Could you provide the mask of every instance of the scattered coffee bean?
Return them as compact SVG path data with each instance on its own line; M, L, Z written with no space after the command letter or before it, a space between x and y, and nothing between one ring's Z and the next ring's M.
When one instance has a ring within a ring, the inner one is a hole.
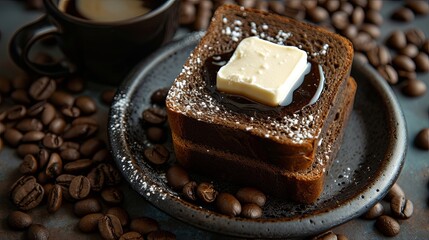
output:
M403 81L414 80L415 80L417 76L416 73L417 72L410 72L402 70L400 70L397 72L399 80Z
M191 181L187 183L183 186L183 188L182 192L187 199L193 201L195 201L197 196L196 197L196 193L197 183L195 181Z
M29 95L34 99L38 101L43 100L45 100L52 96L56 89L56 81L48 77L41 77L32 83L29 89Z
M49 130L51 133L59 135L62 134L67 126L67 125L66 121L62 118L56 118L52 120L49 125Z
M398 222L394 219L386 215L381 215L383 216L378 217L375 224L376 228L384 235L389 237L397 235L400 231L400 226Z
M401 7L394 11L391 16L392 19L404 22L409 22L413 20L414 20L415 16L413 12L409 8Z
M142 118L145 124L152 125L161 125L165 123L167 119L167 115L165 110L161 108L157 108L153 107L143 111L142 116Z
M39 151L40 149L38 145L36 144L21 144L16 148L16 152L18 156L23 158L25 156L29 154L36 155Z
M221 213L230 216L234 216L232 217L239 215L241 212L241 205L239 201L231 194L222 192L217 195L216 200L216 204L217 208Z
M388 46L398 50L404 48L407 44L407 40L404 32L397 30L391 33L386 40L386 45L388 45Z
M47 207L48 212L51 213L58 211L62 204L63 199L62 192L63 191L61 186L56 184L53 187L49 192L47 202L48 202Z
M32 223L32 219L30 215L21 211L14 211L10 213L7 219L9 227L13 229L20 230L28 228Z
M75 99L72 95L66 92L57 90L57 91L54 92L49 99L51 103L52 103L56 106L61 107L69 107L73 106Z
M73 179L70 184L69 188L69 192L72 198L73 197L75 199L82 199L88 196L90 192L91 188L90 182L89 181L86 177L81 175L74 178Z
M380 26L383 22L383 17L379 11L375 10L368 10L370 11L366 11L365 20L366 22L374 24L378 26ZM370 2L372 2L371 0Z
M165 100L167 96L169 89L167 88L163 88L154 92L151 96L151 103L161 105L159 106L164 106L165 104Z
M262 215L262 211L261 207L256 204L252 203L246 203L242 205L242 208L241 215L246 218L253 218L251 219L260 218Z
M123 192L118 188L116 187L110 187L103 189L101 192L101 196L104 201L109 204L114 205L120 204L123 200L124 196Z
M410 218L413 213L413 204L411 200L407 199L404 197L403 196L401 197L398 196L391 199L390 206L392 213L396 218L402 219L406 219Z
M429 56L425 53L421 52L417 54L417 55L414 59L414 60L416 67L417 71L424 72L429 72Z
M68 188L70 185L72 180L76 177L75 175L67 174L62 174L58 176L55 181L56 183L57 184Z
M124 209L120 207L112 207L107 210L106 213L107 214L115 215L120 221L122 226L124 227L128 225L130 220L128 212Z
M25 133L22 138L21 141L24 142L36 142L41 140L45 137L45 133L41 131L30 131L26 133Z
M41 120L43 124L43 125L48 126L53 119L54 119L56 115L56 111L52 104L48 103L45 103L43 106L43 110L41 114Z
M206 203L210 203L215 201L218 194L213 185L214 184L203 182L197 186L197 195L200 200Z
M423 129L419 131L415 138L414 142L416 146L424 150L429 150L429 128L423 128Z
M360 28L360 30L369 34L372 38L376 39L380 37L381 33L380 29L377 25L368 23L364 23Z
M23 136L23 134L17 130L13 128L6 128L6 129L3 136L5 140L10 146L15 147L18 145L21 140Z
M384 214L384 208L382 204L378 202L373 206L362 216L366 219L375 219L380 216Z
M102 210L101 203L95 198L90 198L86 199L78 201L74 204L73 211L76 215L76 216L81 217L89 214L102 212L100 211Z
M41 169L45 167L49 161L50 157L50 155L49 151L43 148L40 148L36 155L39 161L39 168Z
M248 187L246 187L238 190L236 194L237 199L242 203L252 203L256 204L261 207L263 207L264 206L266 201L266 197L264 193L263 193L257 189Z
M16 181L12 186L10 192L10 199L19 209L24 210L29 210L39 205L42 200L44 195L44 191L43 187L39 184L33 176L23 176Z
M103 239L119 239L123 233L122 225L117 217L113 215L108 214L100 218L98 222L98 226L99 232Z
M396 183L395 183L388 192L384 199L388 201L395 197L404 197L405 195L405 194L401 187Z
M101 99L104 104L110 105L113 101L116 91L113 89L109 89L104 91L101 93Z
M321 7L317 6L317 7L310 9L307 12L309 17L313 22L318 23L322 22L328 19L329 15L328 11L325 9Z
M64 106L63 108L62 106L61 112L63 115L69 118L76 118L80 116L81 114L81 110L79 108L72 106Z
M398 53L409 57L412 58L416 57L419 52L418 48L413 44L408 44L403 48L398 51Z
M168 185L177 190L181 190L185 184L187 184L190 180L187 172L181 167L177 165L176 165L169 168L166 173L166 177L167 179Z
M382 65L384 65L388 64L391 60L391 56L389 51L386 47L382 46L377 46L377 47L367 53L368 59L371 64L376 68Z
M172 233L168 231L162 230L158 230L156 231L150 232L147 237L147 240L175 240L176 238L175 234Z
M40 224L32 224L29 228L27 232L27 239L30 240L48 240L49 238L49 232L47 228Z
M120 183L121 179L121 176L118 170L110 164L106 163L104 164L99 164L98 167L103 173L104 177L104 182L106 186L114 186Z
M52 133L47 133L44 137L42 141L43 145L47 148L51 149L55 149L59 148L62 144L63 143L63 139L62 137Z
M121 240L144 240L144 238L140 233L133 231L125 233L118 239Z
M92 158L93 161L97 163L106 162L112 161L112 157L108 149L102 149L97 152L96 152Z
M20 174L21 173L25 175L26 174L30 175L36 173L36 172L38 169L38 164L37 160L33 155L29 154L25 156L22 162L19 167Z
M398 69L408 71L410 72L415 71L416 67L414 62L410 57L403 55L396 55L392 60L393 65Z
M102 187L103 189L105 179L103 171L99 168L94 168L88 173L87 178L89 179L91 186L91 190L97 192L101 191Z
M415 45L419 48L421 47L424 42L426 38L425 34L421 29L415 28L411 28L405 32L405 37L406 35L407 42Z
M75 174L81 173L90 170L93 164L93 161L90 159L80 159L68 163L64 165L64 172Z
M409 80L406 85L403 86L402 91L405 95L412 97L416 97L421 96L426 93L427 88L426 84L422 81L417 79L412 79L414 80Z
M158 144L156 144L144 150L144 155L145 159L149 161L151 163L157 165L161 165L167 162L169 158L170 154L167 148L162 145Z
M101 213L92 213L86 215L79 220L78 226L79 230L85 233L89 233L94 232L98 230L98 222L104 215Z
M60 153L61 158L66 161L73 161L78 160L81 156L79 151L75 149L71 148L69 148L62 150Z
M105 148L105 144L101 139L97 138L90 138L82 143L79 149L79 151L83 156L88 157L92 157L95 153L104 148Z
M80 96L75 99L75 106L79 108L82 114L87 115L89 115L95 113L97 110L97 106L95 101L92 97L86 96Z
M59 154L54 152L54 153L51 154L49 158L49 162L47 164L45 172L48 177L53 178L58 176L62 173L63 167L62 159L61 158Z
M21 105L14 105L16 106L12 106L7 112L7 119L10 120L17 120L23 118L26 114L27 110L25 106Z
M130 224L130 228L133 232L134 231L141 233L139 234L146 235L151 232L159 230L159 225L157 221L151 218L147 217L138 217L140 218L135 218L131 220Z

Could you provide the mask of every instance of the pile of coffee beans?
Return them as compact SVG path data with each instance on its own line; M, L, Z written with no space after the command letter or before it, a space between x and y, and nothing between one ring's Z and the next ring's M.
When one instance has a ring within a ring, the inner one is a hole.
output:
M11 80L0 76L0 90L1 108L6 110L0 113L0 151L4 144L15 149L17 155L23 159L18 170L22 174L9 189L9 198L18 210L10 213L8 217L8 223L11 228L17 230L26 230L28 239L48 239L49 233L48 228L32 221L31 209L43 206L47 212L52 214L58 211L63 205L72 204L74 214L80 218L77 228L84 232L99 232L103 239L175 239L175 234L162 230L157 221L147 217L130 219L128 212L121 205L125 196L119 185L122 180L104 140L98 136L106 133L99 133L100 125L96 114L99 107L95 98L82 94L85 88L84 80L76 75L61 79L54 79L47 77L32 78L19 76ZM114 93L113 88L102 92L101 101L107 104L111 103ZM156 146L152 154L148 153L152 157L165 153Z
M381 202L378 202L363 215L362 214L362 218L370 220L375 220L375 225L376 229L386 236L392 237L397 235L400 231L400 222L397 220L404 220L409 218L412 216L414 209L412 201L406 198L404 192L400 186L395 183L384 198L385 201L389 202L390 211L385 210L385 208Z
M147 138L151 144L143 152L145 160L154 167L158 168L162 167L166 167L166 177L168 185L186 199L192 202L205 205L210 204L214 204L220 213L230 216L239 216L247 218L258 218L262 216L262 208L266 201L266 196L259 190L252 188L243 188L238 190L235 196L229 193L223 192L218 192L213 184L208 182L202 182L198 183L190 179L188 172L178 164L169 162L170 153L166 146L163 144L167 138L166 124L167 120L167 116L165 108L165 99L169 89L160 89L151 94L151 100L152 106L144 110L141 115L141 121L144 127Z

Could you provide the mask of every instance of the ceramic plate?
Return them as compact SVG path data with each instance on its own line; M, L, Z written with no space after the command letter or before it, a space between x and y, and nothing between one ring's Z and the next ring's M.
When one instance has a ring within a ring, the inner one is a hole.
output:
M342 146L330 170L328 171L323 194L317 202L311 205L297 204L270 197L263 209L264 215L261 219L251 219L227 217L218 213L210 206L203 206L185 200L167 186L165 178L165 168L155 168L144 161L143 150L150 145L146 138L144 129L141 123L141 112L151 106L150 97L153 92L161 88L169 87L182 68L183 64L203 34L195 33L165 47L137 66L119 88L113 102L109 118L109 138L114 158L122 173L132 187L154 205L174 217L190 224L207 230L229 235L245 237L272 237L291 238L313 235L331 228L360 215L382 198L397 178L402 167L406 150L406 134L404 118L397 102L388 85L370 66L355 61L351 75L357 80L358 88L354 108L347 126ZM237 187L224 182L213 182L218 190L234 193ZM170 137L165 144L172 153L171 162L175 161ZM198 182L212 180L196 175L190 176Z

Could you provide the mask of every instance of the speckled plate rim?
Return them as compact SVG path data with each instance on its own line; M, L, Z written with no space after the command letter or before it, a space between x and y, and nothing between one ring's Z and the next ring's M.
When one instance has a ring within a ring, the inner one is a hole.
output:
M384 102L387 114L387 126L391 135L383 162L380 167L380 171L366 189L334 208L311 215L294 218L249 219L229 217L200 207L183 200L179 197L169 194L151 194L150 187L155 188L160 187L144 174L145 170L140 167L131 153L125 132L127 120L126 108L111 107L109 115L109 126L108 135L113 157L124 177L131 184L132 188L145 197L148 201L161 210L180 220L206 230L234 236L247 237L280 238L292 238L313 235L346 222L362 214L370 207L383 198L398 177L404 163L407 139L405 119L396 98L385 80L369 65L356 60L353 65L353 69L361 73L376 91ZM112 105L118 104L124 107L128 104L140 82L151 69L158 64L162 64L163 59L184 46L196 45L204 33L196 32L169 44L156 52L135 67L118 89Z

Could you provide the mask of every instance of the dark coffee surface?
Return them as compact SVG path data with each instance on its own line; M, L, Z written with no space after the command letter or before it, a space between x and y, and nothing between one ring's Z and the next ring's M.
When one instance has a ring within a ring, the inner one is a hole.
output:
M422 112L427 112L428 94L416 99L411 99L402 95L399 91L394 90L402 106L407 122L409 149L408 147L407 159L399 181L409 199L413 200L415 207L413 216L409 219L400 223L401 229L397 239L408 239L409 235L423 240L429 234L423 223L429 214L427 206L427 152L415 148L413 144L414 137L427 121L427 113L422 116ZM195 228L183 223L160 211L147 202L127 184L123 184L122 188L126 194L125 203L126 208L134 217L146 213L158 220L163 229L169 230L175 233L179 239L236 239L234 238L208 232ZM71 239L100 239L97 234L85 234L76 229L78 220L73 214L73 205L65 204L53 215L48 215L45 206L30 211L34 223L41 223L49 229L50 238ZM5 20L5 24L0 24L1 35L0 44L5 50L13 28L17 28L41 15L37 12L25 11L19 1L2 1L0 9L0 19ZM9 147L4 146L0 153L0 177L1 181L0 185L2 189L7 189L20 175L17 170L21 161ZM351 239L363 235L370 239L385 239L381 234L374 230L374 221L369 221L358 218L334 229L335 233L344 233ZM383 36L394 29L398 28L398 25L394 25L387 17L395 8L401 5L399 1L385 2L382 12L386 16L382 31ZM0 226L0 238L11 239L23 239L24 232L9 230L5 220ZM6 57L6 54L0 54L0 73L11 77L17 71ZM8 201L0 201L0 216L6 216L15 207ZM104 86L100 85L90 85L86 93L90 94L96 97ZM418 16L412 26L427 26L429 18ZM100 122L105 124L108 108L104 107L100 110ZM0 199L8 199L7 192L0 192ZM403 24L399 26L404 29L411 28L411 24ZM423 80L427 84L429 80L425 74ZM390 208L386 202L382 202L386 209ZM429 36L428 30L423 27L427 36ZM339 181L345 177L336 179Z

